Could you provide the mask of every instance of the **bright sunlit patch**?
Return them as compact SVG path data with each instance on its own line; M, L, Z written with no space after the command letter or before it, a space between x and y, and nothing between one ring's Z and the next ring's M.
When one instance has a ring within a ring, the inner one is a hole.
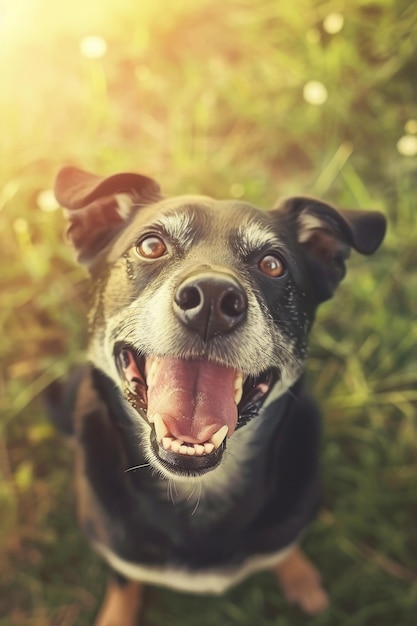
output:
M48 212L52 212L58 209L59 205L56 200L53 191L50 189L44 190L38 193L36 200L38 207L43 211Z
M417 119L410 119L406 122L405 127L404 127L407 134L417 134Z
M336 34L342 30L344 23L344 16L339 13L335 12L327 15L323 22L323 28L327 33L332 34Z
M23 31L24 33L26 26L26 15L31 15L31 7L25 7L26 11L22 17L22 3L16 2L12 3L11 1L7 2L0 0L0 33L2 48L4 50L6 45L9 46L15 44L16 40L19 41Z
M328 96L328 92L325 86L321 82L317 81L310 81L305 84L303 90L303 94L304 100L310 104L317 105L322 105L327 100Z
M107 50L107 43L102 37L95 35L90 35L82 38L80 42L80 48L81 54L85 57L95 59L102 58L106 54Z
M231 185L230 189L230 193L232 197L236 198L240 198L244 196L245 190L244 186L239 183L235 183Z
M411 135L404 135L398 140L397 145L397 149L399 153L405 156L417 156L417 136Z

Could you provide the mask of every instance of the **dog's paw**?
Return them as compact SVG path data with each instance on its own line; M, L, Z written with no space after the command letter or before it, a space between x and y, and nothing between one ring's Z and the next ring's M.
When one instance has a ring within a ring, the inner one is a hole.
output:
M121 586L112 580L109 583L104 601L94 623L94 626L137 626L139 613L141 608L142 590L142 585L138 583L129 582Z
M299 548L294 548L287 558L284 561L274 568L274 572L278 579L287 600L292 604L296 604L306 613L310 615L315 615L325 610L329 603L328 595L324 590L321 583L321 577L316 567L307 559Z

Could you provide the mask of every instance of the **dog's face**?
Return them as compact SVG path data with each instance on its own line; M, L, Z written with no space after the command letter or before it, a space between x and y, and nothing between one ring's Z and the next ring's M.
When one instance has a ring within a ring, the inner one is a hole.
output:
M167 476L198 476L221 464L227 439L259 413L266 400L284 393L301 376L309 332L318 303L330 297L344 273L344 262L352 247L363 254L371 254L383 239L386 224L382 215L374 212L342 213L318 201L305 198L288 199L280 208L266 213L244 202L215 200L204 196L187 196L163 199L154 180L134 174L121 174L104 179L67 167L57 176L56 197L69 211L69 234L81 260L89 265L93 280L94 295L90 321L91 335L90 356L96 366L110 377L125 398L130 418L145 427L142 439L149 461Z

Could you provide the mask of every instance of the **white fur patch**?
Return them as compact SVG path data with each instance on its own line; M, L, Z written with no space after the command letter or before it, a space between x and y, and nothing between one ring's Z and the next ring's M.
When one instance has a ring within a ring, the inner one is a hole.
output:
M318 218L304 211L299 215L298 221L299 225L298 239L299 243L303 243L309 240L311 236L311 232L318 229L323 229L326 225Z
M195 593L221 594L231 587L239 583L253 573L274 567L283 561L295 547L296 542L277 552L266 555L254 555L246 559L239 567L231 568L221 568L202 571L196 570L189 570L184 568L172 566L161 567L143 566L120 558L108 548L102 544L94 544L96 551L109 563L112 568L129 579L171 588L182 592Z
M126 193L119 193L114 196L118 207L117 211L121 218L125 221L129 218L131 214L131 210L133 203L132 196Z
M274 248L279 247L282 243L267 225L261 224L255 219L249 218L239 227L236 238L239 242L239 247L244 257L255 251L267 247Z
M179 210L177 213L164 215L158 222L173 240L179 243L183 248L187 248L192 243L194 232L194 226L193 222L194 218L193 213L189 211L188 212Z

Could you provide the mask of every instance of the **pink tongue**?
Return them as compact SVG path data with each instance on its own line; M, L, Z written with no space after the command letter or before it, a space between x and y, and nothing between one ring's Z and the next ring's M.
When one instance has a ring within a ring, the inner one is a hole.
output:
M201 443L210 439L212 435L225 425L229 428L228 434L230 437L236 427L238 415L234 397L235 370L208 362L191 360L187 361L167 357L155 359L152 365L152 375L148 385L148 417L152 422L152 417L156 415L161 416L165 425L172 436L189 443Z

